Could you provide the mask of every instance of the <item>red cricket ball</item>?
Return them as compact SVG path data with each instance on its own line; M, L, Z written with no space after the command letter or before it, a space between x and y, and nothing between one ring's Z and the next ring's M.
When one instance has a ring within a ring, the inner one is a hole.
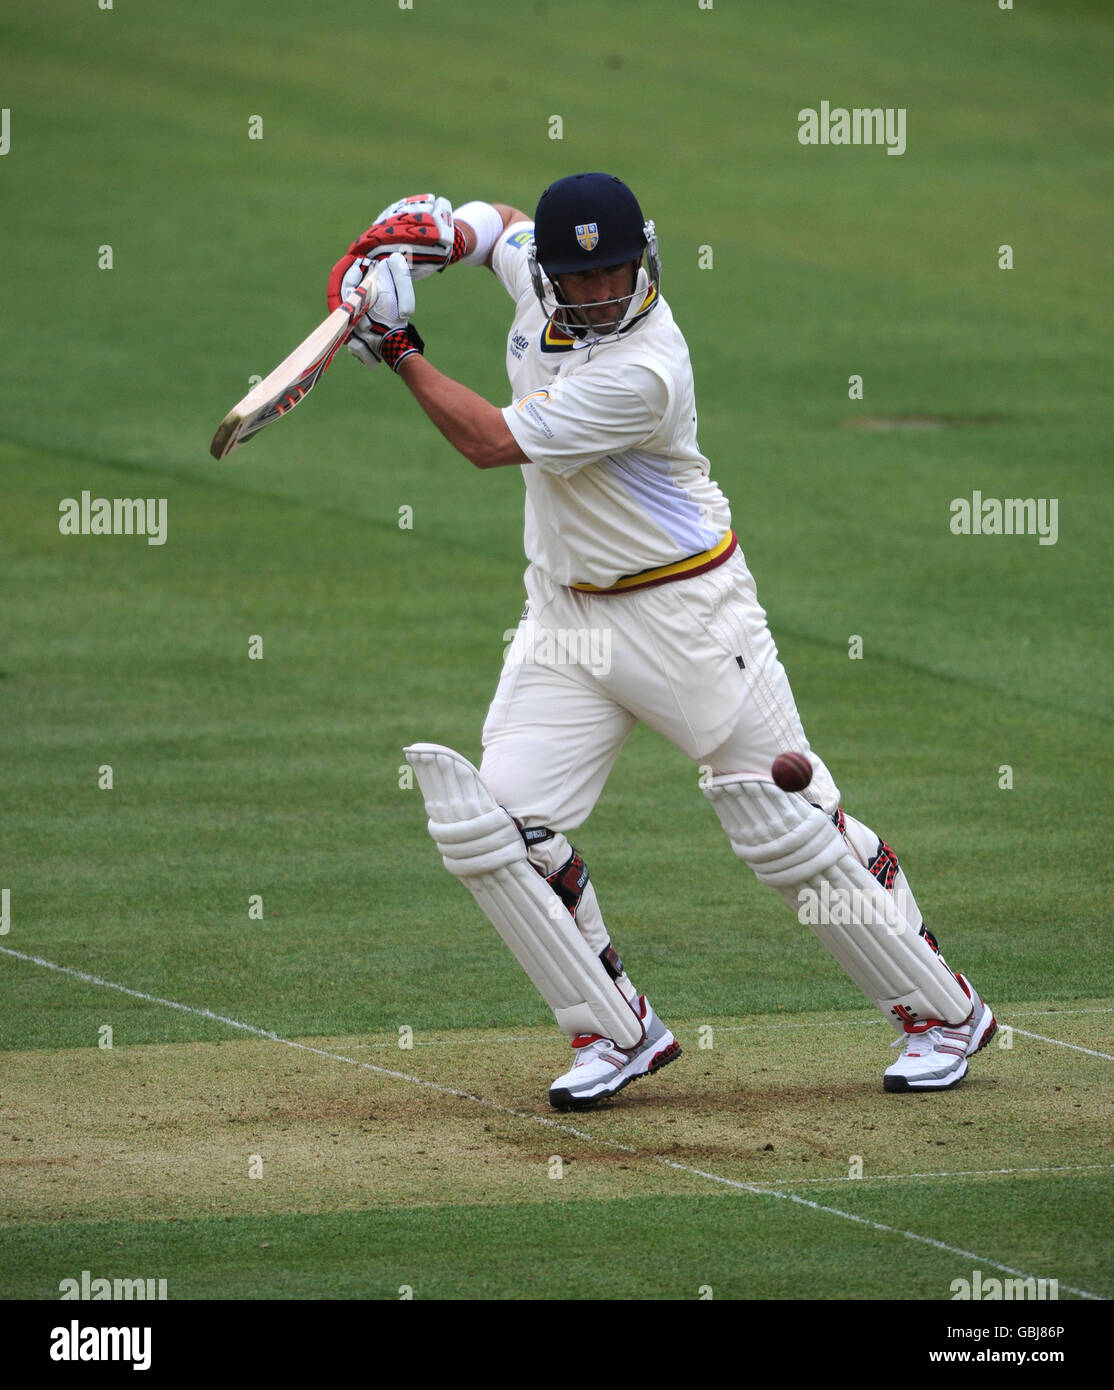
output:
M776 786L788 792L798 792L806 788L811 780L813 771L811 762L807 755L799 752L788 752L777 756L772 765L771 774Z

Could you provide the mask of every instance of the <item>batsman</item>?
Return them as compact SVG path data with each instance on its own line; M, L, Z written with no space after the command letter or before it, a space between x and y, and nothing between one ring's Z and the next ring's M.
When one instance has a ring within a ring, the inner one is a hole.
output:
M679 1042L635 985L612 942L587 866L568 837L588 818L629 733L641 720L703 768L700 784L736 855L784 899L897 1031L898 1056L883 1072L886 1092L937 1091L957 1085L996 1030L994 1015L967 978L949 969L922 917L893 848L844 810L832 774L810 747L723 495L698 444L694 383L687 345L663 296L657 235L630 188L612 174L583 173L560 179L542 193L533 218L510 205L472 201L456 208L433 194L408 197L386 208L332 271L330 308L383 258L378 294L348 347L369 369L385 362L452 446L478 469L519 466L525 485L526 605L484 724L480 769L450 748L421 742L405 750L423 791L432 836L448 871L462 880L537 987L572 1045L572 1065L552 1082L548 1099L559 1110L590 1108L680 1056ZM413 322L415 280L455 265L489 267L514 303L506 350L511 402L500 408L436 369ZM806 754L812 776L802 790L784 791L770 775L774 760L786 753Z

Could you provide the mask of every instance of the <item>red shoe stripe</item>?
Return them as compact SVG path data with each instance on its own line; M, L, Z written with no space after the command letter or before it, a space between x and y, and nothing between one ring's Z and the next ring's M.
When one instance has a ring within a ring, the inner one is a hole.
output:
M906 1033L912 1034L916 1034L924 1032L932 1028L944 1026L944 1021L937 1019L926 1019L918 1022L903 1022L903 1028Z

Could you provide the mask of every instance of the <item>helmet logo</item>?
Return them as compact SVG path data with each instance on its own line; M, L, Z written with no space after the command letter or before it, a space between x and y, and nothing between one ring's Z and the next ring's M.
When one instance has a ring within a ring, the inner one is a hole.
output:
M578 244L586 251L593 251L598 241L598 228L596 223L579 224L575 228L575 233Z

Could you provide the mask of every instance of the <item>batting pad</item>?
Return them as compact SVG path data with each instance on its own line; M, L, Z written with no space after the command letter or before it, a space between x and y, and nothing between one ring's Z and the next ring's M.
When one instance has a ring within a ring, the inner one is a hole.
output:
M555 1014L558 1025L569 1035L598 1034L629 1050L643 1040L642 1022L582 938L565 905L529 862L521 833L509 813L497 804L474 765L452 749L436 744L415 744L403 750L421 786L432 835L448 871L462 880Z
M887 892L859 861L828 817L798 793L786 793L766 779L725 775L712 778L705 790L737 855L752 867L760 881L777 889L861 989L892 1022L934 1020L955 1024L963 1022L971 1012L971 1001L935 951L903 915L900 902Z

